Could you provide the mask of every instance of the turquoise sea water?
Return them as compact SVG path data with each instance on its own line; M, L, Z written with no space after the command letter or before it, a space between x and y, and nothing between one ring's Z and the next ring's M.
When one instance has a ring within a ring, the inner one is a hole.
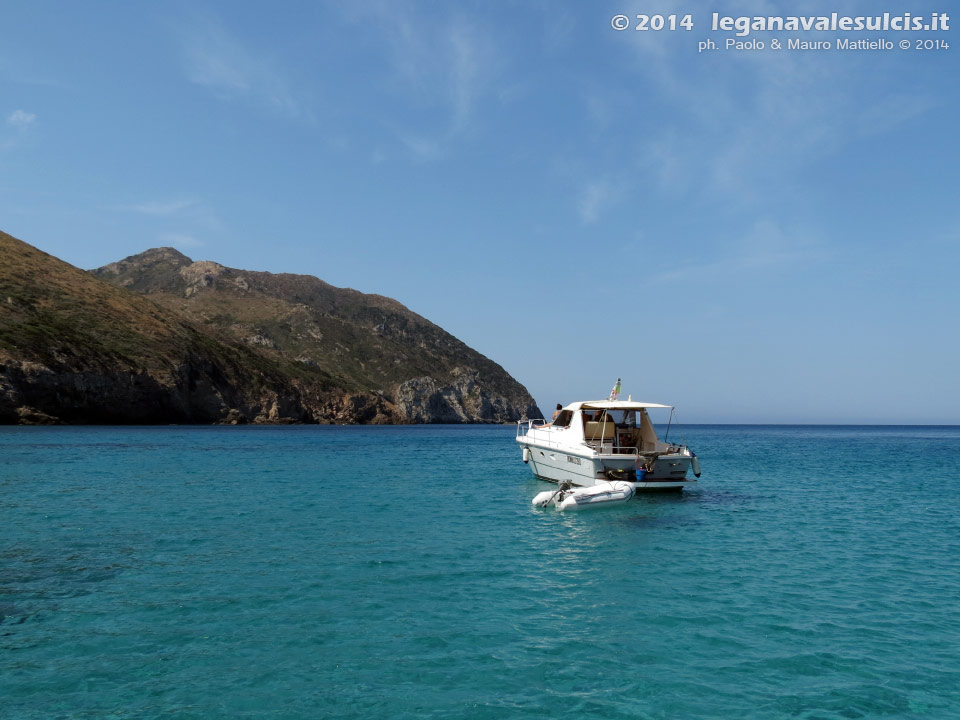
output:
M960 427L687 426L683 434L704 462L699 486L679 496L643 496L625 506L566 514L530 508L531 497L548 486L531 478L508 427L83 428L0 428L0 718L523 717L675 718L960 718Z

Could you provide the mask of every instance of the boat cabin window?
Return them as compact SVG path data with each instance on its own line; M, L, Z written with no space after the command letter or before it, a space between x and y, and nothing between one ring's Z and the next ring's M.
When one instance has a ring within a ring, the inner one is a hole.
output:
M585 423L589 422L608 423L621 427L636 427L636 413L632 410L598 410L594 411L584 411L583 416Z
M568 427L572 419L573 415L572 411L568 410L562 410L552 424L558 427Z

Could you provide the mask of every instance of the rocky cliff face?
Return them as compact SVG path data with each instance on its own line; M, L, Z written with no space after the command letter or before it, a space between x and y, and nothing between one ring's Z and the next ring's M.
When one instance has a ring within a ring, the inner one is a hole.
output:
M502 368L395 301L330 286L315 278L238 271L210 262L195 262L172 249L153 250L88 274L0 232L0 423L331 423L501 422L541 416L528 392Z
M472 418L480 417L496 422L506 422L518 419L516 412L508 398L490 394L483 386L476 371L463 369L450 384L441 384L429 376L411 379L399 385L395 393L395 401L398 411L412 422L421 423L437 422L450 423L473 422Z

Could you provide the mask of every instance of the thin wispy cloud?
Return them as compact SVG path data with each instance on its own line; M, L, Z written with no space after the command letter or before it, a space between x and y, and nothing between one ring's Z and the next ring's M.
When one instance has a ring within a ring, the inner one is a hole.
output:
M30 113L20 109L14 111L8 116L6 121L9 126L16 128L26 128L30 126L35 122L37 117L35 113Z
M442 148L440 143L432 138L413 135L398 130L398 137L406 149L410 151L416 160L423 161L430 161L439 158L442 154Z
M544 22L542 30L544 48L548 51L554 51L568 44L574 38L577 27L577 19L573 13L548 0L541 3L540 10Z
M192 235L184 233L162 233L157 237L161 244L165 246L171 246L182 249L189 249L201 247L205 244Z
M494 32L475 17L469 17L448 6L438 6L427 13L413 4L372 2L340 7L347 22L364 25L365 32L376 34L385 51L385 73L394 79L392 85L402 97L403 106L412 111L431 111L420 115L430 121L414 126L393 120L397 140L419 160L438 159L452 143L471 133L478 122L484 103L500 102L504 91L505 52L498 46Z
M152 199L124 205L114 206L110 209L126 214L128 218L132 215L140 217L135 222L138 234L152 235L161 246L170 246L184 250L202 247L206 244L202 238L222 238L223 224L215 211L204 202L196 198L181 195L166 199Z
M301 120L311 120L311 113L295 92L287 75L274 59L252 49L238 37L228 31L218 19L210 17L193 17L189 25L180 29L181 60L186 77L190 82L209 89L224 100L241 100L258 105L285 117Z
M655 172L658 185L671 190L683 189L689 180L686 165L685 148L689 145L672 130L667 130L658 137L647 142L641 150L640 164L642 168L650 167Z
M864 63L877 64L885 59L875 55L859 57L825 53L718 51L697 56L689 62L702 64L694 70L676 62L676 48L664 45L690 41L678 33L623 33L637 61L638 72L650 83L674 119L672 126L646 136L639 151L643 166L652 168L675 190L693 190L749 204L763 198L769 185L860 138L888 132L935 107L928 97L910 95L899 86L882 87L863 82L861 70ZM699 23L716 9L705 3L692 0L685 5L668 3L661 12L692 13ZM744 3L738 12L761 15L780 14L772 4L760 0ZM812 15L836 9L823 3L814 3L803 11ZM635 12L649 12L636 3Z
M658 273L654 281L662 283L673 283L679 281L706 281L712 279L728 282L741 280L744 276L759 272L768 273L778 269L797 269L826 259L828 252L809 234L786 232L778 222L765 218L755 220L750 230L730 245L726 254L702 261L689 263Z
M183 199L185 200L159 201L149 201L133 205L132 209L137 212L148 215L158 215L162 216L173 215L197 206L196 200Z
M186 225L201 229L206 232L220 232L223 228L223 223L215 210L205 203L198 199L186 197L175 197L171 199L157 199L143 201L114 208L129 213L134 213L152 218L157 222L167 223L173 221L182 226Z
M583 224L593 224L601 218L602 214L619 200L620 193L612 184L605 180L589 182L581 191L577 203L578 213Z
M0 152L11 152L23 146L28 138L35 134L32 128L37 118L36 114L19 109L10 113L6 118L5 126L9 129L0 134Z
M461 127L470 122L476 104L487 88L487 72L493 57L492 49L488 45L488 39L477 26L459 22L453 29L449 37L449 50L452 61L449 73L449 87L450 101L454 111L453 116L454 127Z
M937 107L937 101L933 98L921 95L914 95L899 93L892 93L879 101L866 106L861 112L856 129L862 136L881 135L891 131L903 124Z

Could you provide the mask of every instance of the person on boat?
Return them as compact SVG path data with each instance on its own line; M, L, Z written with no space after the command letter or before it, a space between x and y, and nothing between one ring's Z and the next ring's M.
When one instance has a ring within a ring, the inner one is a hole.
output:
M552 421L546 422L544 417L544 424L537 426L543 428L548 427L553 425L556 420L562 409L562 405L558 402L557 407L552 416Z

